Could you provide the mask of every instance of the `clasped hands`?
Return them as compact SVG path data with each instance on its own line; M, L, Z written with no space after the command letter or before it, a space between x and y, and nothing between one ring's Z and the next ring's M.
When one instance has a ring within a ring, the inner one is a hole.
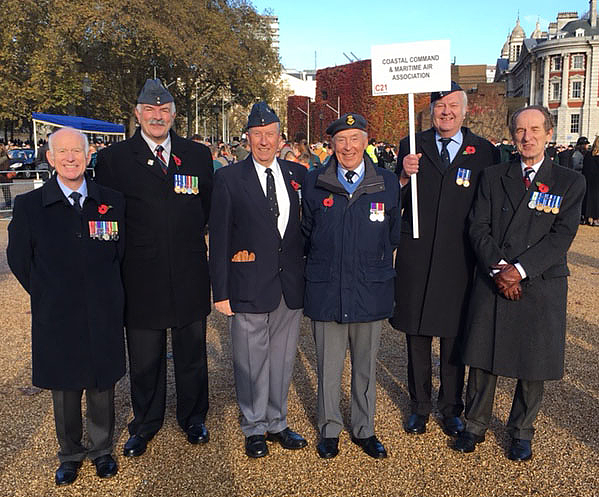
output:
M522 289L520 283L522 276L516 267L512 264L499 264L492 266L492 269L499 271L492 277L495 283L499 292L506 298L513 301L519 300L522 295Z

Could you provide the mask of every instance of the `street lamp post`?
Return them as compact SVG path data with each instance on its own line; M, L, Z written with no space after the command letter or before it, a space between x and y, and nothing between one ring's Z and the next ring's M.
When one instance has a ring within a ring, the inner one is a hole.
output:
M87 72L86 72L82 81L82 91L84 95L86 117L90 117L89 106L89 97L91 93L92 89L91 81Z

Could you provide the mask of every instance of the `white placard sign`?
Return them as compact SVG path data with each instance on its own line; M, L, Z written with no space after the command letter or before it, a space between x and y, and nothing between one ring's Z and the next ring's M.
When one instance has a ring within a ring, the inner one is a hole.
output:
M449 90L451 86L450 59L450 40L436 40L432 41L413 42L383 45L375 45L371 47L372 79L372 96L415 93L420 93Z

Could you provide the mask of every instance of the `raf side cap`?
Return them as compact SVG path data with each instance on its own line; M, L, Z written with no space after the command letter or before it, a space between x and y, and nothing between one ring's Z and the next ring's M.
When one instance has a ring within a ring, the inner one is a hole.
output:
M141 104L162 105L174 101L173 97L168 90L164 87L159 79L147 79L137 99L137 103Z
M463 91L463 90L457 82L451 81L451 89L449 90L436 92L432 92L430 96L431 103L432 103L456 91Z
M263 101L254 104L248 117L247 128L263 126L280 121L274 110L270 107Z
M338 119L332 122L326 129L326 133L333 136L340 131L348 129L357 129L365 131L367 130L367 123L366 119L362 116L358 114L352 113L348 113L343 115Z

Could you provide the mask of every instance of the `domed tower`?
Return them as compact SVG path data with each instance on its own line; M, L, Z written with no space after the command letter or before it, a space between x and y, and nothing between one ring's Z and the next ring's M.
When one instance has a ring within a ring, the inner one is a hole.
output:
M517 19L516 25L512 31L509 40L509 63L516 63L520 55L524 39L526 38L523 28L520 26L519 15Z
M509 57L509 42L510 34L508 33L506 40L502 48L500 57L503 59L508 59Z

